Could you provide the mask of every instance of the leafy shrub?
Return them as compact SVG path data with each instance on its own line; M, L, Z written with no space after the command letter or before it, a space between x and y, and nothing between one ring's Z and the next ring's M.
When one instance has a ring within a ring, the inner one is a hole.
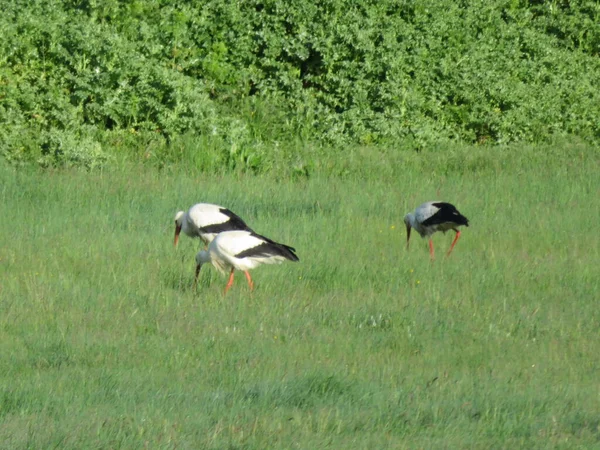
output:
M41 155L37 161L42 167L84 167L88 169L94 169L101 168L107 164L111 158L108 154L103 151L101 144L90 136L80 136L67 130L63 131L54 129L47 132L42 132L41 143Z
M0 133L1 154L12 160L48 160L37 146L50 142L68 146L79 141L90 151L118 134L158 149L185 135L197 136L228 169L265 170L282 143L308 141L337 145L411 142L407 147L419 149L436 142L455 140L470 143L544 142L557 136L576 135L596 142L600 137L600 94L595 84L600 77L600 7L596 1L497 0L471 3L446 0L387 0L306 2L301 0L181 1L12 0L5 3L0 20L0 119L5 126ZM83 138L79 127L93 127L95 138ZM164 149L157 151L164 163L177 152Z

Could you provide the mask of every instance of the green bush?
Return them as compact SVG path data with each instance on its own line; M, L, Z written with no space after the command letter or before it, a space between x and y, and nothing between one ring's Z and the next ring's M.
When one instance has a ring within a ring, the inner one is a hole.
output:
M88 169L95 169L103 167L109 162L111 158L107 153L103 151L101 144L91 136L81 136L74 133L69 130L61 131L55 129L41 134L41 155L37 161L42 167L84 167Z
M227 167L261 168L282 142L310 141L336 145L382 143L419 149L432 143L453 140L471 143L545 142L559 136L575 135L596 142L600 137L600 95L596 85L600 75L600 7L595 1L522 1L456 2L448 0L372 0L368 1L330 0L310 3L302 0L180 1L10 0L4 3L0 23L0 119L4 125L0 135L1 154L14 161L39 160L43 136L73 134L69 142L80 140L80 127L93 127L97 142L109 141L115 134L141 138L137 145L169 146L182 135L195 135L210 148L220 147L219 160Z

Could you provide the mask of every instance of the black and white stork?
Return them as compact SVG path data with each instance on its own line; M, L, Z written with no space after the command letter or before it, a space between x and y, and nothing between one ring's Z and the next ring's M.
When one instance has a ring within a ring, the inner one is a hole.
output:
M300 261L295 253L295 249L289 246L275 242L270 239L250 231L237 230L235 231L225 231L218 234L209 245L207 250L202 250L196 254L196 268L194 286L196 286L202 264L210 262L220 273L225 274L229 269L230 275L225 290L225 294L233 284L235 269L244 271L251 291L255 287L248 271L262 264L271 264L280 263L286 260L294 262Z
M207 246L214 239L217 234L225 231L242 230L252 232L251 228L237 215L228 209L218 205L206 203L198 203L189 208L188 212L180 211L175 214L175 229L174 246L178 245L180 231L192 238L199 237Z
M460 226L469 226L469 220L458 211L455 206L449 203L438 201L425 202L414 210L416 211L407 214L404 218L407 231L407 249L408 249L411 230L412 227L420 234L422 238L429 237L429 246L431 258L434 259L434 249L431 235L438 231L445 232L452 229L456 234L447 255L450 255L461 234L458 228Z

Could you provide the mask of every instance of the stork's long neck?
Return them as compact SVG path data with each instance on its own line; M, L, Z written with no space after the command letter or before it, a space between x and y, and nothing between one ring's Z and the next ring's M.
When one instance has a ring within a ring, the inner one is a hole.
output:
M192 236L193 233L191 224L190 223L190 219L188 214L187 212L183 215L181 223L182 227L182 231L188 236Z
M418 224L419 225L413 213L409 213L406 215L405 222L407 222L413 228L418 228Z
M410 227L415 229L418 233L422 235L422 228L420 224L417 220L414 214L415 213L408 213L405 218L405 223L410 226Z

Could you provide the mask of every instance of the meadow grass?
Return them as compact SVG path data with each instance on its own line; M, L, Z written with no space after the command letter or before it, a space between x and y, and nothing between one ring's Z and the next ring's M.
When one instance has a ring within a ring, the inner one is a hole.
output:
M0 208L0 448L246 448L588 448L600 446L600 314L597 307L600 269L598 151L576 147L496 151L475 148L417 155L399 155L366 149L337 162L339 176L294 179L266 176L197 174L180 168L162 171L138 167L102 172L15 170L1 165ZM183 236L178 250L173 249L174 212L200 201L224 204L243 217L257 231L296 248L301 262L258 268L253 274L257 290L251 294L241 273L226 298L222 294L226 280L211 267L203 268L197 293L192 289L194 256L200 244ZM452 236L435 235L437 261L430 263L425 241L417 237L406 251L403 215L423 201L433 199L450 200L471 220L450 259L443 258Z

